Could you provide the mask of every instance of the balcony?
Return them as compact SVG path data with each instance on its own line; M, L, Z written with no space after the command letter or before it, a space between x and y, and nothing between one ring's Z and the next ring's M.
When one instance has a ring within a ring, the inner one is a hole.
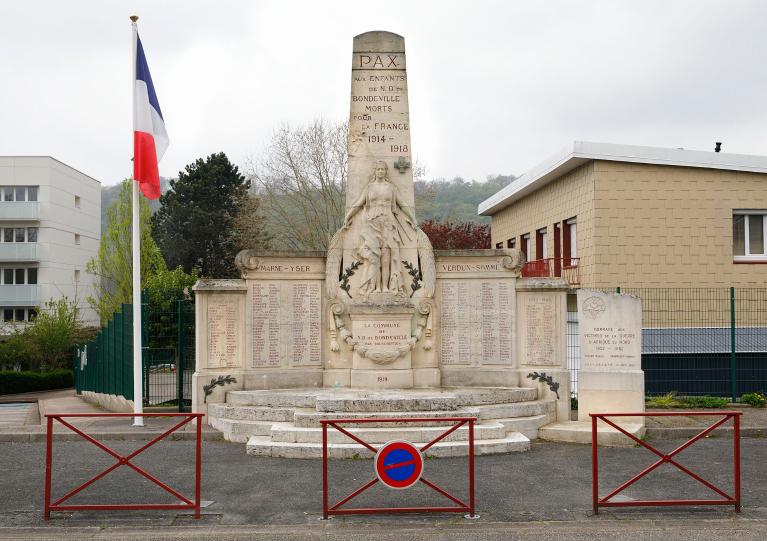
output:
M0 285L0 306L6 307L23 306L40 306L40 285Z
M0 262L36 261L38 258L38 243L31 242L29 243L23 243L0 243Z
M579 263L579 258L550 258L526 262L521 271L521 277L544 277L549 278L562 277L571 286L576 286L580 285L580 280L578 267Z
M36 201L5 201L0 203L0 220L39 220L40 212L40 203Z

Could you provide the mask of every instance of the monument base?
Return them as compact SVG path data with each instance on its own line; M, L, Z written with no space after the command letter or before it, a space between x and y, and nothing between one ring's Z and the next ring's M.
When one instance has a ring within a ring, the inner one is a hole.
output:
M415 368L412 370L413 374L413 386L417 388L439 388L441 385L441 374L439 368Z
M323 372L323 387L330 388L351 387L351 370L347 368L345 369L325 369Z
M514 387L518 386L520 381L517 370L512 368L493 368L485 366L475 366L447 367L443 366L441 369L441 378L442 386L447 387Z
M323 370L320 368L309 368L297 367L295 368L273 369L262 369L250 370L243 373L244 381L244 389L269 389L292 388L305 387L303 388L323 387Z
M410 389L414 387L414 379L413 370L409 369L387 369L377 370L355 369L351 371L351 387L365 389Z
M580 371L578 381L578 421L590 421L589 413L620 413L645 412L644 373L640 370L636 371L613 372ZM622 417L611 420L622 426L629 424L639 424L644 426L644 417Z

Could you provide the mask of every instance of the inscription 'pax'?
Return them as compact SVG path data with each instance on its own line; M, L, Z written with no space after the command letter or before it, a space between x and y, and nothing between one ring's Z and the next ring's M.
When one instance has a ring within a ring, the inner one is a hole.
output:
M359 68L368 67L376 67L387 68L392 67L397 68L398 66L397 61L398 55L383 55L385 56L377 55L373 56L364 54L359 56Z

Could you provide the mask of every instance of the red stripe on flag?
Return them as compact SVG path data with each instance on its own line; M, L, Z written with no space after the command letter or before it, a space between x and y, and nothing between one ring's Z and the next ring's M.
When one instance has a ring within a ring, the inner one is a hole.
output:
M157 199L161 196L159 174L155 143L152 135L146 132L134 131L134 179L139 182L142 193L149 199Z

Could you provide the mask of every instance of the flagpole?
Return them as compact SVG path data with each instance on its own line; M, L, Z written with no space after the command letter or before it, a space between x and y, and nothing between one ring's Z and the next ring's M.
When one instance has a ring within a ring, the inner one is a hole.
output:
M133 426L144 427L143 414L142 357L142 339L141 332L142 328L141 291L140 224L139 187L136 181L132 179L132 280L133 318L133 398L135 415ZM135 106L137 38L137 24L138 16L130 16L132 31L132 97L133 132L135 135Z

